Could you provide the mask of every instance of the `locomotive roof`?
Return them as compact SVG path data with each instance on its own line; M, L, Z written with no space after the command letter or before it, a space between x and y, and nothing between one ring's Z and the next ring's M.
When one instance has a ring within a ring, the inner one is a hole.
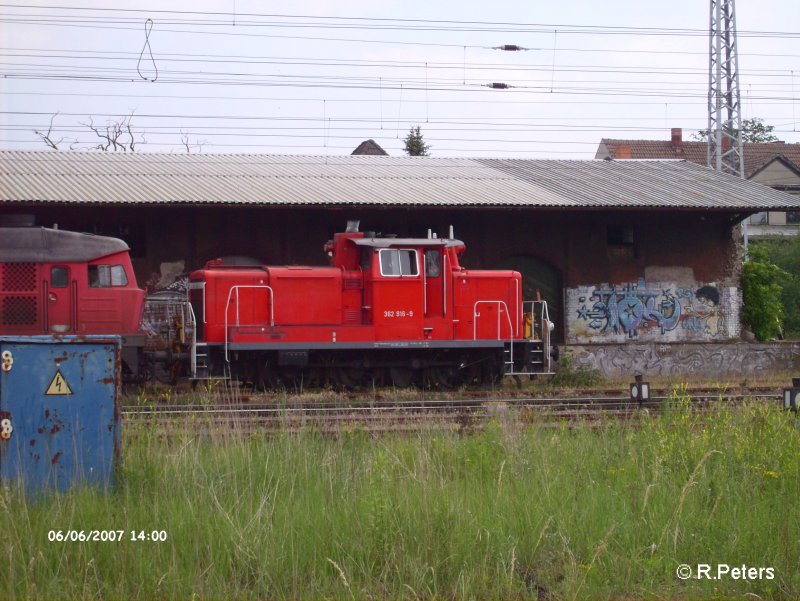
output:
M129 250L128 245L120 239L83 233L72 232L41 227L0 227L0 262L81 262L94 260L115 253Z
M400 246L435 247L442 247L465 246L463 242L455 239L427 238L360 238L362 239L351 239L356 245L379 248L387 248Z

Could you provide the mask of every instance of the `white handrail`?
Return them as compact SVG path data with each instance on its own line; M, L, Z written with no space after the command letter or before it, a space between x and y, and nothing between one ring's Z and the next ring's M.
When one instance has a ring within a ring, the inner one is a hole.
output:
M196 358L197 338L196 330L197 326L196 316L191 303L187 302L188 310L188 314L191 320L192 325L191 330L190 366L190 371L192 379L196 377L197 357Z
M546 301L542 300L543 301L523 301L523 315L530 315L531 319L531 335L534 339L537 325L538 325L543 336L545 329L549 329L549 325L550 323L548 306ZM536 317L536 305L538 304L542 306L540 318L538 323ZM530 305L530 310L526 310L526 305Z
M423 315L427 316L428 312L427 303L428 279L427 258L424 258L423 261L424 265L423 276Z
M479 317L477 310L478 305L483 304L496 304L498 307L498 316L497 339L501 341L500 315L501 309L505 309L506 316L509 327L510 338L513 338L513 327L507 305L505 301L497 300L481 300L475 302L473 310L473 340L477 340L477 317Z
M264 289L269 291L270 319L270 326L274 328L274 291L269 285L235 285L230 288L225 309L225 318L224 322L225 328L225 334L224 357L226 362L229 362L228 349L228 333L229 329L228 318L229 310L234 290L236 291L236 328L240 327L239 304L239 289L243 288L248 289ZM250 325L257 325L255 324L247 324Z
M442 253L443 259L442 279L443 293L443 316L447 316L447 282L449 278L452 278L452 273L448 271L447 266L447 254L446 250Z

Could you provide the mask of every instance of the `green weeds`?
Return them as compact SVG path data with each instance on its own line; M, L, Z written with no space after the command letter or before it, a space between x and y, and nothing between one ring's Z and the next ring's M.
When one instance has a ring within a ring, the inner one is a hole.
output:
M150 432L125 432L124 467L117 489L109 494L83 489L33 502L16 489L0 489L0 599L225 599L442 599L602 599L606 598L711 599L742 597L785 599L800 597L800 431L797 418L765 404L700 413L693 410L678 391L663 413L631 426L618 421L554 425L543 421L524 428L513 420L491 424L477 435L436 432L376 437L359 430L329 436L314 433L230 436L208 431L203 424L187 424L186 433L166 439ZM774 579L679 580L675 571L681 563L774 568ZM48 542L48 530L124 530L123 542ZM166 530L167 542L132 541L129 532Z
M589 388L601 386L605 383L605 380L599 371L581 366L574 366L574 358L571 351L565 350L562 355L554 375L547 380L547 386L553 388Z

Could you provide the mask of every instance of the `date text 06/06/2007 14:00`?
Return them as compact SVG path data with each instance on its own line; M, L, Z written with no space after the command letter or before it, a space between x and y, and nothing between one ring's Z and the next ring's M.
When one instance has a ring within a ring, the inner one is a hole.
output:
M166 531L162 530L144 531L146 530L91 530L87 531L81 530L70 530L66 531L56 530L49 530L47 539L51 542L121 542L126 540L133 542L145 541L156 542L162 542L166 541L168 536Z

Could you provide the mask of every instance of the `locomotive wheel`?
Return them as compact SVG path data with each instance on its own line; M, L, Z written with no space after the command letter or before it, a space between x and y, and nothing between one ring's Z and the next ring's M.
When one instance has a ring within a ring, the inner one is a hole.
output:
M390 367L388 370L388 376L389 384L397 388L409 388L413 386L414 382L414 372L411 368L399 367Z
M305 389L315 389L324 388L327 382L326 374L324 368L318 367L312 367L299 373L299 389L301 392Z
M281 371L280 381L286 390L296 393L303 393L305 389L311 387L309 379L305 370L288 368L284 366Z
M473 365L466 365L462 362L458 365L450 365L430 367L425 370L425 379L426 387L439 390L454 390L472 383L476 376L476 371Z
M371 371L363 368L349 367L341 367L334 370L333 377L337 388L347 391L354 390L360 390L367 387L371 382Z
M275 389L279 386L279 379L271 363L266 358L262 358L257 360L254 384L256 389L263 391Z
M487 388L494 388L500 385L502 377L502 373L498 366L493 362L487 362L483 364L480 375L480 386Z

